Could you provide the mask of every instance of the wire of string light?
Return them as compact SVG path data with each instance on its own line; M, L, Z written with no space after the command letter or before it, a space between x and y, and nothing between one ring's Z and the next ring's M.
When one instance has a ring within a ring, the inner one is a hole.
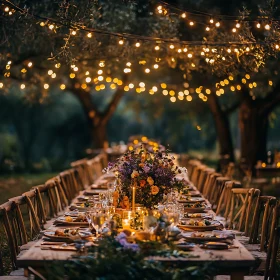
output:
M192 10L182 9L174 5L161 0L151 0L151 2L156 3L158 3L174 11L176 11L181 14L179 15L187 14L195 16L200 16L209 18L214 17L220 19L218 20L235 21L258 22L259 21L265 20L280 22L280 19L272 18L271 19L266 16L262 16L252 17L249 15L242 15L238 16L230 15L218 14L208 13L196 10Z
M58 26L63 26L73 30L76 32L79 30L90 33L94 33L106 35L120 38L121 40L125 39L129 40L142 41L148 41L158 43L156 44L163 43L173 43L178 45L199 46L229 46L227 45L234 46L256 46L274 44L275 42L270 40L259 42L254 41L240 42L234 41L226 42L218 41L220 42L210 41L188 41L184 40L184 41L176 39L170 38L166 38L145 36L128 33L120 33L104 30L92 28L81 26L73 26L59 21L52 18L39 15L31 13L27 10L25 10L17 6L9 0L0 0L0 3L4 4L18 12L32 17L49 23L48 25L50 29L54 29L56 24Z

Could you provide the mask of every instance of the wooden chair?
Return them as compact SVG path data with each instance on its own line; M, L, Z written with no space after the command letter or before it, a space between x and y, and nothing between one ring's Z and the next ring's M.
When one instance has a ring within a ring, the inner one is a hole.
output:
M61 185L64 192L66 196L69 203L70 203L75 196L79 191L75 175L75 170L73 169L71 169L60 173Z
M198 165L197 165L194 170L191 180L194 185L197 186L200 176L203 170L207 168L207 166L202 164Z
M189 179L192 181L193 176L195 172L197 166L201 165L201 162L197 160L192 160L194 159L190 160L189 159L187 170L188 168Z
M253 201L255 197L259 196L259 190L255 189L248 189L239 188L235 189L232 189L231 192L230 205L230 209L228 217L229 217L229 221L228 228L233 229L235 229L239 231L244 230L242 229L248 230L250 218L250 213L252 213Z
M51 180L49 180L46 184L33 187L37 195L37 204L38 202L37 211L37 216L41 227L45 228L45 224L46 224L48 220L50 220L57 215L60 209L59 202L57 201L60 201L60 205L62 205L61 203L61 199L57 193L55 184L55 182Z
M271 233L270 231L273 224L273 212L275 216L274 210L276 206L276 201L277 203L276 197L270 196L259 196L257 201L257 205L254 212L252 227L250 233L249 244L253 244L260 243L260 251L265 251L268 245ZM275 227L275 222L274 225Z
M230 178L231 179L232 179L235 172L235 164L232 162L230 162L227 167L225 174L225 176Z
M81 180L82 186L80 187L85 188L91 184L90 181L91 178L89 178L88 171L87 159L82 159L78 161L76 161L71 163L71 167L75 169L78 172L80 180Z
M205 187L203 190L203 196L207 198L208 200L212 195L213 190L214 192L214 186L216 179L216 178L221 177L222 177L222 175L221 173L217 173L216 172L209 174L209 175L206 180Z
M36 216L35 211L32 204L30 200L27 196L18 196L20 197L15 197L0 206L0 221L3 226L5 231L10 254L11 264L13 270L17 269L16 262L17 256L20 252L20 246L27 244L27 242L34 239L38 235L40 231L40 227L39 222ZM24 209L20 209L24 206L26 206L26 212L24 212Z
M198 180L197 187L198 190L202 193L205 186L208 175L215 172L216 171L212 168L210 168L206 167L206 168L202 170Z
M265 275L264 279L267 280L267 279L271 280L275 279L276 280L280 278L276 278L276 268L278 251L280 238L280 227L276 227L278 228L272 228L272 232L273 232L270 244L269 244L267 256L266 265Z
M226 218L228 217L230 210L231 191L234 188L240 188L242 187L240 182L238 181L228 181L224 183L226 184L225 185L221 194L217 207L216 211L216 215L223 215L225 219Z
M212 205L212 207L214 210L216 209L218 205L219 199L223 191L226 182L230 181L231 180L227 177L217 177L215 180L212 190L212 191L209 198L208 199Z
M245 275L244 280L279 280L279 276L276 275L277 254L278 252L280 237L280 227L275 227L277 228L273 228L273 232L271 240L272 240L268 249L266 261L265 267L266 266L264 277L262 276L255 276L257 275L250 276L246 276ZM230 280L230 276L223 275L219 275L214 277L215 280Z

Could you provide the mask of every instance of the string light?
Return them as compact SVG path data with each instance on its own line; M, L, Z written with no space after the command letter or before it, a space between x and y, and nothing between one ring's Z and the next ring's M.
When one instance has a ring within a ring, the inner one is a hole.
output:
M138 41L135 45L138 49L141 45Z
M122 39L119 40L119 45L123 45L124 44L124 40Z
M88 33L87 36L88 38L92 38L92 33Z

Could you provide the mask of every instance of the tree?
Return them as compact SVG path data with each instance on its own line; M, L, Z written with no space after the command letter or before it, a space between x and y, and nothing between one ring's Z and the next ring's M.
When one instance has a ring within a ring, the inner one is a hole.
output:
M276 53L276 36L279 32L277 24L273 23L257 34L255 28L246 20L249 16L248 10L244 10L242 16L237 18L240 22L238 27L235 19L230 21L224 20L221 25L217 18L211 23L208 16L191 12L183 13L165 5L149 5L143 0L144 5L142 10L134 3L115 3L115 1L102 1L98 3L89 1L63 1L56 6L49 2L31 3L32 14L27 8L21 8L20 2L17 6L3 0L1 1L9 8L0 15L4 23L2 31L2 60L6 65L2 70L5 77L22 82L28 81L35 89L40 83L44 93L49 88L49 84L56 85L60 84L61 89L68 87L82 103L96 146L103 147L106 139L105 126L122 96L124 91L134 87L139 94L146 90L152 95L159 91L159 85L156 86L153 80L159 80L153 72L158 72L158 76L162 76L161 83L162 93L170 96L171 101L196 98L196 92L198 97L209 104L213 114L220 141L221 154L229 154L233 160L232 142L229 133L227 115L213 94L222 95L222 85L217 78L224 80L230 75L238 76L242 72L257 72L264 64L265 59ZM105 88L104 80L112 80L115 75L117 81L111 89L116 89L115 94L102 111L89 94ZM167 70L178 72L175 80L171 81ZM199 78L192 78L196 75L207 75L207 83ZM269 20L273 17L264 10ZM45 44L44 37L47 37L49 44ZM129 74L128 81L122 74ZM44 10L49 12L44 15L40 12ZM112 17L113 10L118 16ZM140 81L145 75L145 83ZM11 62L5 58L11 57ZM169 80L167 86L164 80ZM230 25L236 24L235 29ZM49 56L49 60L42 59ZM229 111L237 107L234 105ZM116 84L121 87L118 90Z

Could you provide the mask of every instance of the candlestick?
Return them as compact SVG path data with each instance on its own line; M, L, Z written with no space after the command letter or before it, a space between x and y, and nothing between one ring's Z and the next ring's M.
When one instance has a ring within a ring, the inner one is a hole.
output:
M136 187L137 186L133 185L132 190L132 209L133 213L135 210L135 201Z

